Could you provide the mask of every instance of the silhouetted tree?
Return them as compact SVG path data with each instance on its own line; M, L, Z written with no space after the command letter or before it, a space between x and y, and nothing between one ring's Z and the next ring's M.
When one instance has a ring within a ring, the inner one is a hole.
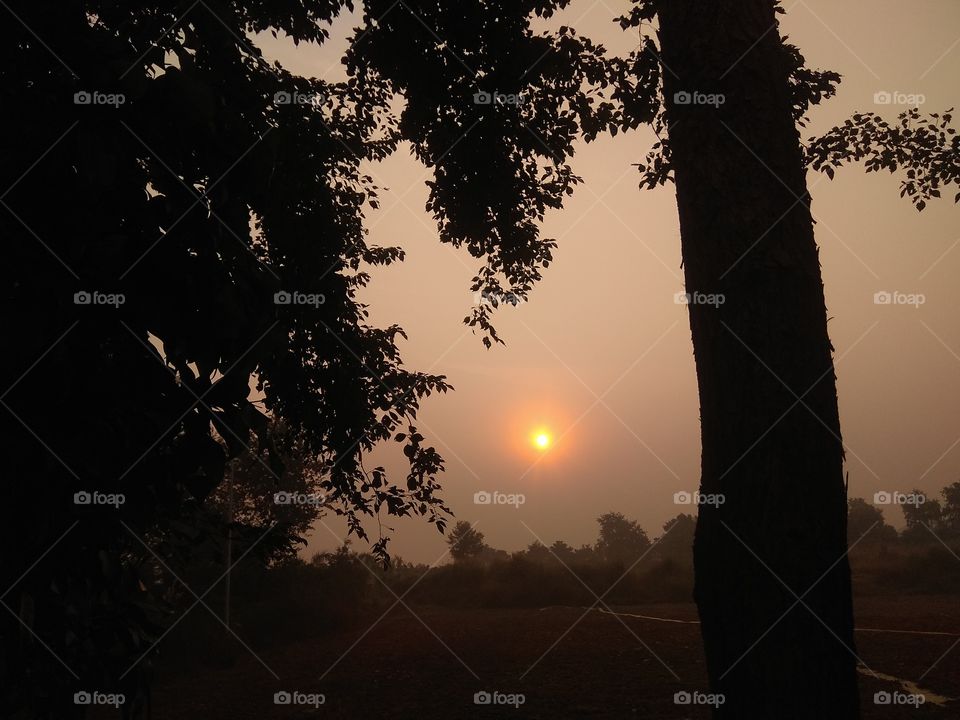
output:
M597 554L602 560L621 564L628 567L634 565L650 547L650 542L645 531L641 528L637 522L626 518L622 513L610 512L602 515L597 519L600 529L596 547Z
M935 498L925 498L925 502L921 503L902 504L900 507L904 516L906 526L902 534L903 541L914 543L926 543L933 539L932 533L936 533L942 531L943 515L943 510L939 501ZM920 490L915 489L911 492L916 497L924 495Z
M869 503L864 498L851 498L848 502L848 519L847 524L848 542L851 546L855 544L878 547L880 554L884 555L889 546L897 541L898 535L895 529L886 523L882 510Z
M118 675L102 658L137 658L158 634L142 611L141 572L156 570L153 545L165 555L188 551L198 528L214 525L204 501L223 479L225 462L244 453L255 436L267 446L269 418L284 421L323 470L322 488L358 536L363 514L423 515L443 530L446 510L437 494L442 460L414 425L420 397L449 388L442 377L407 371L394 342L401 328L373 328L355 293L370 279L365 268L401 260L403 250L368 246L362 216L377 203L376 188L360 163L387 157L405 140L431 173L428 203L444 243L467 249L480 266L471 288L492 297L526 297L556 247L537 226L580 182L568 162L575 142L652 123L669 132L645 168L644 185L676 180L687 291L726 296L722 306L690 305L702 413L702 490L726 494L725 505L700 512L696 542L697 594L712 684L728 697L720 713L736 716L851 716L856 708L841 442L822 288L803 173L804 161L827 172L848 159L914 171L924 198L957 177L942 117L933 134L913 133L918 153L891 155L898 134L855 118L853 135L837 134L802 155L795 124L809 105L832 93L837 76L811 72L775 30L775 0L637 0L625 26L659 20L659 45L649 36L628 58L615 58L571 29L536 36L531 19L549 17L569 0L522 0L511 4L433 0L368 0L347 54L348 83L299 78L264 59L247 34L270 29L302 42L322 43L328 22L351 2L252 3L211 0L187 11L166 3L82 3L70 12L49 13L43 4L20 3L0 53L3 107L16 109L1 140L2 235L9 240L3 336L17 340L0 361L6 383L2 432L13 448L9 475L33 481L4 483L0 578L16 582L3 621L3 704L20 709L31 698L51 698L37 714L75 715L62 665L39 644L23 646L18 634L36 635L84 679ZM377 442L401 442L411 468L399 485L360 461ZM120 509L74 504L74 493L90 489L128 496ZM479 303L467 321L489 343L499 340L489 318L492 303ZM724 93L721 107L660 102L685 91ZM766 634L790 597L781 579L806 600ZM260 458L281 477L281 451ZM390 109L396 95L404 100L399 118ZM386 536L372 550L386 560ZM263 403L250 402L251 380Z
M725 298L722 304L692 303L688 306L699 386L702 432L701 493L724 495L723 505L701 507L694 546L696 595L712 688L726 697L716 717L851 718L858 714L850 576L846 553L846 497L836 391L822 284L791 85L792 57L778 33L774 0L662 0L647 4L659 18L659 43L665 67L663 82L671 164L679 209L686 292ZM681 103L684 93L722 94L724 102L716 104ZM788 613L794 593L805 598Z
M446 539L450 549L450 555L456 562L475 558L481 554L487 547L484 541L484 535L476 529L467 521L458 521L450 531Z
M797 128L809 106L833 94L839 75L807 70L801 53L781 39L775 14L783 10L775 0L638 0L622 24L633 27L657 19L657 40L647 38L648 49L662 57L664 111L655 124L664 134L643 168L643 184L651 188L670 179L676 186L686 290L692 297L723 297L723 303L692 302L688 305L700 396L702 450L701 493L724 495L724 504L700 508L694 549L697 599L711 685L727 698L716 717L857 717L858 705L849 564L846 558L846 491L835 379L819 262L805 179L807 162L832 175L841 158L824 157L836 149L829 141L804 155ZM936 184L958 180L927 152L925 156L936 168ZM860 160L863 152L842 142L839 153ZM888 150L881 151L884 167L891 163ZM805 599L783 616L798 595Z
M682 513L667 521L663 526L663 534L656 540L656 551L660 557L676 559L686 562L692 562L692 554L696 520L692 515Z
M318 484L355 534L364 537L361 515L424 515L443 529L446 515L435 480L443 461L414 425L421 396L448 388L443 378L405 369L395 342L402 329L373 327L355 295L370 278L364 268L402 259L400 248L369 246L363 226L364 209L376 205L376 188L360 166L395 149L401 135L385 108L371 110L388 92L383 83L333 83L296 77L265 60L246 36L270 28L301 42L324 42L327 22L348 2L273 3L212 1L193 6L149 1L134 4L80 2L57 13L42 4L19 2L5 23L0 59L0 102L11 111L0 139L0 234L7 242L1 329L9 344L0 361L3 380L0 431L11 447L9 475L22 480L1 484L0 569L6 608L0 615L0 715L71 718L85 711L71 701L76 687L116 691L121 674L131 699L146 656L176 613L150 591L155 577L191 554L204 534L222 532L222 518L204 502L222 480L226 463L259 440L257 461L281 488L281 453L268 451L268 418L282 419L323 475ZM406 478L388 479L381 467L365 471L360 458L379 441L400 442L410 463ZM285 538L281 530L264 528L248 563ZM373 549L384 560L387 537L379 537Z
M959 481L945 487L940 491L943 498L941 521L941 525L943 532L948 534L952 537L960 536L960 481Z
M544 544L537 540L528 545L525 552L525 557L533 562L544 563L554 562L555 558Z
M550 553L560 561L569 565L575 558L575 551L569 544L562 540L556 540L550 547Z

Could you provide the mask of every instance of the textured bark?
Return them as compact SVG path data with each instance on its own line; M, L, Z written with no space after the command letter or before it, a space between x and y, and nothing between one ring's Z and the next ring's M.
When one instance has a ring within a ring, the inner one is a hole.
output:
M701 407L702 457L701 493L726 496L719 509L701 505L695 543L696 598L713 692L724 693L726 701L715 714L719 718L853 718L859 716L849 567L846 557L846 493L835 381L820 268L797 129L793 120L787 66L771 0L662 0L658 6L669 134L678 202L687 293L723 294L723 305L689 305ZM723 93L726 102L718 106L674 103L675 92Z

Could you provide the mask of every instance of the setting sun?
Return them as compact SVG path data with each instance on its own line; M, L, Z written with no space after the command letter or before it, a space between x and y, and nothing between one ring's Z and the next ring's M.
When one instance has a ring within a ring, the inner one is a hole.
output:
M541 450L545 450L551 445L551 436L546 432L541 431L534 434L533 439L534 445Z

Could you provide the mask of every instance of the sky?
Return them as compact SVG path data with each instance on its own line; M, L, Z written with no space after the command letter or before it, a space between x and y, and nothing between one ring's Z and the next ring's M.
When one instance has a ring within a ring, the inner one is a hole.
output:
M687 312L674 298L683 289L678 218L672 186L640 191L636 167L655 140L649 129L578 145L572 167L585 181L562 210L548 214L542 233L559 241L554 261L527 303L498 311L494 321L506 345L487 350L462 322L475 300L468 288L479 261L439 242L436 227L424 208L430 172L410 156L408 147L367 169L383 190L381 208L368 214L371 244L403 246L407 261L375 272L363 296L377 325L400 324L410 336L400 347L409 368L446 375L456 392L424 401L419 429L447 460L443 496L457 517L476 524L490 545L513 552L539 540L549 544L560 538L575 546L596 541L598 515L613 510L637 520L654 538L668 519L693 507L674 503L674 493L697 489L699 472L699 405ZM849 165L834 178L808 174L835 358L850 496L873 499L875 492L918 488L930 496L960 478L960 329L955 316L960 303L960 210L948 192L919 215L899 194L899 178ZM873 1L786 0L781 30L804 54L810 67L835 70L844 76L836 97L812 111L803 139L825 132L857 111L874 111L891 120L908 106L875 103L875 93L922 95L921 111L936 112L958 105L960 66L960 4L953 0ZM300 45L262 34L256 44L293 72L334 81L345 78L339 59L359 15L338 18L324 46ZM611 20L626 11L628 2L576 0L547 26L569 25L623 56L637 45L637 33L623 32ZM446 562L444 539L425 520L382 517L383 525L393 529L390 552L412 562ZM346 535L345 523L328 516L312 532L306 554L335 548ZM365 465L382 464L402 482L405 463L399 444L377 450ZM923 295L922 305L874 304L878 291ZM476 504L477 492L522 496L522 504ZM552 436L546 453L534 447L529 436L542 428ZM900 508L885 506L886 521L902 526Z

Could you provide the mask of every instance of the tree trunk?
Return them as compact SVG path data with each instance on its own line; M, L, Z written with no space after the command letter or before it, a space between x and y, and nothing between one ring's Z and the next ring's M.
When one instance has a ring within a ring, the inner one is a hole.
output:
M694 547L695 588L712 691L726 696L716 718L854 718L859 715L849 566L846 557L846 498L835 379L820 270L798 133L793 117L788 65L775 19L773 0L660 0L658 11L670 145L677 192L686 286L701 405L702 458L701 497L720 493L726 501L718 506L701 504Z

